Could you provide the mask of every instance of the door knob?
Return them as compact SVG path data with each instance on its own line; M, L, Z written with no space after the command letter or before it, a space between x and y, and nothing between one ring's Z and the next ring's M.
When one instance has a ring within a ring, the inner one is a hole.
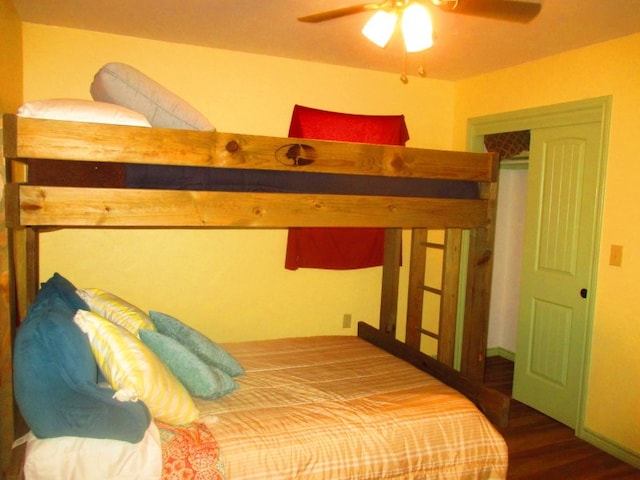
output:
M588 290L586 288L582 288L580 291L580 296L583 298L587 298Z

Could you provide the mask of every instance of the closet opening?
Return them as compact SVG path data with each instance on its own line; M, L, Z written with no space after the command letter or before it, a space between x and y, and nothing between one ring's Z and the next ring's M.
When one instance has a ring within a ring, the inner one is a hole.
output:
M493 268L487 349L487 356L507 359L511 363L506 366L505 390L510 390L513 379L512 367L515 357L519 302L522 251L524 240L524 226L529 156L530 130L499 133L484 136L485 150L500 153L500 165Z

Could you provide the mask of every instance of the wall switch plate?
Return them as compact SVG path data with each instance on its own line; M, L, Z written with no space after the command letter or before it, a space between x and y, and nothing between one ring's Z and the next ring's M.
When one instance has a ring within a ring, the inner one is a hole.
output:
M343 319L343 328L351 328L352 316L351 314L344 314Z
M621 266L622 264L622 259L623 247L620 245L611 245L610 256L609 264L612 266Z

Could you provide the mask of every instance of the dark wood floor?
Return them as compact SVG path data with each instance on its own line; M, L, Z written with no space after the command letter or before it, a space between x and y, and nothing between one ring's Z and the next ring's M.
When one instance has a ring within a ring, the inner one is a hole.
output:
M509 466L508 479L553 480L640 479L640 471L585 442L575 437L573 430L530 408L512 399L509 427L498 429L504 437L509 447ZM485 377L486 383L506 394L511 395L513 375L513 363L500 357L489 357L487 361Z

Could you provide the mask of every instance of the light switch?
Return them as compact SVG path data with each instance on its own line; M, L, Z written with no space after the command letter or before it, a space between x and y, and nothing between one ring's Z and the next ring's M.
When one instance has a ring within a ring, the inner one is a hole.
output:
M621 266L622 264L622 259L623 247L620 245L611 245L610 256L610 260L609 262L611 266Z

